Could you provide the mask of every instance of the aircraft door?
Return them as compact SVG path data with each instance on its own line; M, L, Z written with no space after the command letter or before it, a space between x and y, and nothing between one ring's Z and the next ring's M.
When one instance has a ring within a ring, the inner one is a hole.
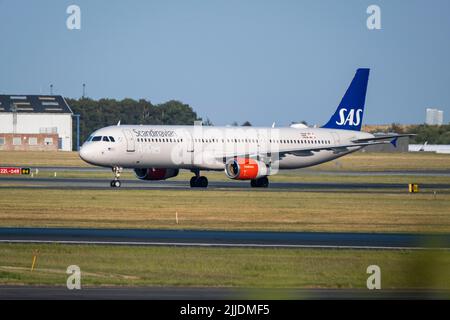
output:
M135 150L135 138L133 134L130 129L124 129L123 131L126 139L127 147L127 152L134 152Z
M188 133L186 137L187 139L187 152L193 153L194 151L194 140L192 136Z
M185 139L183 140L185 140L184 144L185 144L184 148L186 151L185 159L185 163L189 164L193 164L194 162L194 158L195 142L193 136L188 132L186 132L185 136L184 134Z

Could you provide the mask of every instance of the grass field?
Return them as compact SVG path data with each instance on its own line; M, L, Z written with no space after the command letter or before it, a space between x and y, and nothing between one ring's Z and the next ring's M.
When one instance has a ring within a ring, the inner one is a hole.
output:
M67 267L74 264L81 268L82 276L82 286L120 285L135 286L211 286L234 287L275 288L366 288L366 267L375 264L381 267L382 288L431 288L450 289L450 254L446 251L392 251L336 250L258 249L150 247L55 245L34 245L0 244L0 284L65 285L67 277L65 272ZM40 250L35 269L32 273L30 269L34 250Z
M425 153L372 153L358 152L343 157L334 161L313 167L312 170L330 170L337 171L341 170L350 171L382 171L405 170L450 170L450 155L445 154ZM76 152L22 152L18 151L14 152L0 151L0 165L31 166L59 166L88 167L90 166L80 159Z
M9 188L1 190L0 205L0 226L43 226L131 228L208 229L233 230L321 231L341 232L345 231L362 232L450 232L450 193L434 195L430 193L410 194L406 193L362 193L337 190L333 192L274 192L259 190L240 191L190 190L70 190L20 189ZM174 219L178 211L179 225Z

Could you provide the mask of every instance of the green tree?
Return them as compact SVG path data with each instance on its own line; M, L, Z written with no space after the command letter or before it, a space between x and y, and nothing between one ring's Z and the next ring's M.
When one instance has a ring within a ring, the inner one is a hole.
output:
M117 124L119 120L123 124L151 124L158 125L162 124L171 125L188 125L193 124L195 120L200 120L197 115L190 106L179 101L173 100L155 106L151 102L144 99L136 100L128 98L122 100L108 99L95 100L88 98L73 99L65 98L75 115L80 113L80 142L84 142L92 132L100 128ZM74 124L73 129L75 138L76 132L76 127ZM74 150L76 147L76 138L74 139Z

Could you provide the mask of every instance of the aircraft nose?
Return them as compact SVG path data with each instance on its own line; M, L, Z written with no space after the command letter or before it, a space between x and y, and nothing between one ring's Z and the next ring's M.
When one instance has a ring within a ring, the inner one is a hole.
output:
M94 156L92 148L88 145L84 145L80 148L79 153L80 158L86 162L91 163L94 161Z

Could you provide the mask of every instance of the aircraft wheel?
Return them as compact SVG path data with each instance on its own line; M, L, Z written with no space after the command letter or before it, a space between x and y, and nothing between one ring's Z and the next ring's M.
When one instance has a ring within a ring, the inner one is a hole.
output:
M197 181L198 182L198 186L202 188L206 188L208 185L208 179L204 176L200 176Z
M269 185L269 181L267 177L263 177L258 180L260 180L259 182L259 186L265 188L267 188Z
M251 187L267 188L269 184L269 181L267 177L262 177L262 178L251 180Z
M193 189L195 187L206 188L208 185L208 180L207 178L203 176L201 176L197 177L195 176L190 179L190 185Z
M110 184L111 187L119 188L121 185L121 184L120 180L112 180Z
M191 176L190 182L190 186L192 187L196 187L196 184L197 178L198 177L194 176L192 178Z

